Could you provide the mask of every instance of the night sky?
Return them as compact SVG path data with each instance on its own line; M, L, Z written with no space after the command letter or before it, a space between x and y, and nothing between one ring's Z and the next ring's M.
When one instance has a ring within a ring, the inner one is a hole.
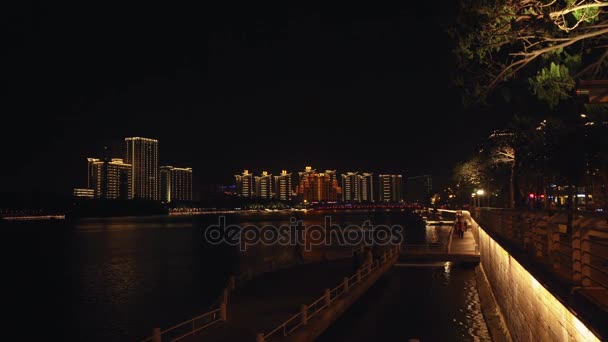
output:
M293 4L270 5L261 2L227 3L224 8L199 2L190 6L172 2L129 4L122 2L18 2L5 10L2 21L8 24L9 38L4 42L3 77L6 88L2 101L3 132L0 141L2 159L10 165L1 167L0 191L71 193L71 188L85 186L87 156L97 156L103 145L115 146L116 157L125 136L141 136L159 139L160 165L192 166L199 184L233 182L232 175L246 168L258 173L264 170L276 173L285 168L295 173L310 164L313 168L346 171L398 172L410 177L429 172L439 182L448 178L455 162L470 155L493 128L499 128L506 119L484 112L462 110L458 93L449 86L454 65L445 29L454 15L450 4L440 8L436 2L404 2L401 8L364 5L343 7L285 7Z

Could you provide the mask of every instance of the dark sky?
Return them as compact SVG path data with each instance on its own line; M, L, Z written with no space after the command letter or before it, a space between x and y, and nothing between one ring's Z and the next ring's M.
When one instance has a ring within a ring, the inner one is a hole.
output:
M475 145L504 120L492 115L475 114L461 109L458 94L449 86L453 64L445 28L453 16L453 9L430 2L406 2L400 7L370 5L331 7L296 7L292 4L239 3L182 5L178 2L128 4L124 2L16 2L2 14L9 31L3 77L8 87L2 98L2 159L10 164L1 168L0 191L38 191L71 192L71 188L84 185L86 174L85 157L96 155L103 145L119 146L126 135L159 138L161 165L192 166L200 183L232 183L232 175L245 168L258 172L264 169L275 173L284 167L295 173L307 164L319 169L357 170L379 172L400 172L407 176L430 173L439 180L448 177L454 162L472 153Z

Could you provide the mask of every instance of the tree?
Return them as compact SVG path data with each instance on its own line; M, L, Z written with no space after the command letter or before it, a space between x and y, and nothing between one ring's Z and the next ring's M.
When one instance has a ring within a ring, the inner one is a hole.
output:
M466 202L465 199L468 199L468 194L475 188L481 187L487 180L486 164L478 157L474 157L467 161L457 165L454 169L454 179L457 184L459 201L462 203Z
M495 131L489 138L490 145L488 149L489 154L488 158L491 166L495 166L508 165L510 170L509 183L509 208L515 208L515 188L516 166L516 150L514 146L514 133L507 131Z
M586 0L466 0L461 2L459 14L455 24L449 32L455 41L454 51L459 65L459 74L455 82L464 88L467 101L484 100L491 91L508 82L518 85L527 84L530 92L550 106L555 107L559 102L568 98L572 95L576 80L584 78L594 79L606 76L608 68L608 14L604 10L608 5L608 1Z

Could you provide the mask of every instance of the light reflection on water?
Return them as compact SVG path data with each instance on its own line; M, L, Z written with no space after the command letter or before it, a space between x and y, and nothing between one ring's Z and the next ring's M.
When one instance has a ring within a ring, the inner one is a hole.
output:
M382 280L377 283L354 305L325 332L317 341L322 342L339 341L360 342L373 340L382 341L407 341L411 339L418 339L425 342L430 341L491 341L489 333L482 313L475 283L475 272L473 267L448 263L441 265L433 263L428 265L413 264L415 267L396 267Z

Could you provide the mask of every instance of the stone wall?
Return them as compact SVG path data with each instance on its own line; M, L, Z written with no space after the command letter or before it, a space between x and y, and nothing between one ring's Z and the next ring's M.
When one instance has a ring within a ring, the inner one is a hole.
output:
M600 341L565 305L554 296L538 281L514 258L479 226L478 233L482 266L510 333L514 341Z

